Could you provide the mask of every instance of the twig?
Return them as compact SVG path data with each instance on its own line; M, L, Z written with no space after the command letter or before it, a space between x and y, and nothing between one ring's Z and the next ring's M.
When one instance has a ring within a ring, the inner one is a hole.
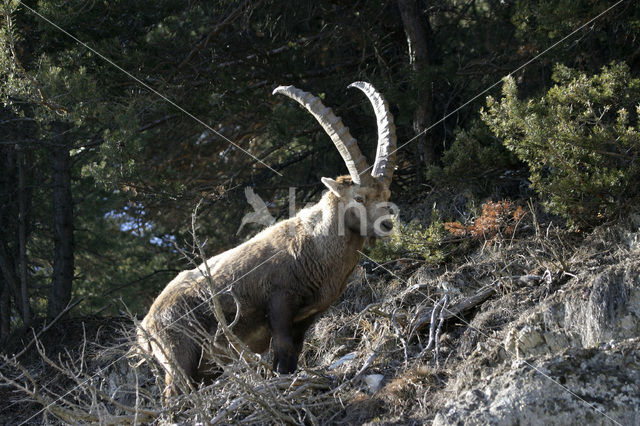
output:
M437 302L432 311L431 318L431 322L429 340L427 345L421 352L418 357L419 358L423 356L426 351L430 350L433 345L434 347L434 359L437 367L438 364L439 350L439 340L441 329L445 319L445 312L447 311L446 307L450 296L446 293L441 300ZM436 329L436 314L439 318Z
M497 290L498 288L495 283L482 288L475 294L461 300L445 310L444 317L445 320L456 316L461 313L474 307L490 298ZM435 307L423 313L418 314L418 316L411 331L410 336L412 336L427 325L431 324L433 311Z
M403 257L395 259L379 264L378 264L371 270L374 271L389 264L394 263L407 261L411 261L417 263L425 263L427 262L423 259L407 257Z
M364 372L372 363L379 354L380 351L384 343L385 342L381 342L374 350L367 360L365 362L361 368L349 381L344 383L338 387L338 389L347 383L352 383L361 376Z
M402 334L396 320L396 312L399 308L395 308L391 316L391 319L392 323L396 336L401 342L403 347L405 362L405 369L408 365L408 346L406 341L402 336Z
M448 295L445 295L443 299L442 307L440 311L439 318L438 326L435 335L435 340L434 356L437 367L439 363L439 348L440 350L439 341L441 331L444 321L444 313L446 309L449 297Z

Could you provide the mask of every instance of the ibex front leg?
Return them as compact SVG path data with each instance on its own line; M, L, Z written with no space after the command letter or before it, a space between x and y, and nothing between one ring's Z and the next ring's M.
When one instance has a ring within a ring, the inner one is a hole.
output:
M298 353L294 339L293 321L295 307L294 309L291 302L285 295L277 293L270 302L269 311L269 322L272 334L272 342L274 353L273 367L276 372L286 374L293 373L296 369L297 365Z

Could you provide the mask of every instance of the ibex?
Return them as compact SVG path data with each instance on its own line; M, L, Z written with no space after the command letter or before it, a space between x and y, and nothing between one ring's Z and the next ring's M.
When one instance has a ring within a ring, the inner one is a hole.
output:
M292 86L280 86L272 92L288 96L304 106L318 121L337 147L349 171L349 176L341 176L335 179L324 177L320 180L328 189L319 202L300 211L295 217L276 223L240 245L209 259L197 268L181 272L170 282L153 303L138 331L139 343L143 350L155 357L165 368L166 396L176 393L176 369L180 370L192 380L207 378L203 368L207 363L202 340L215 335L218 325L209 302L216 293L227 322L233 322L232 332L254 352L263 353L272 345L274 354L273 367L278 373L291 373L295 371L306 331L318 315L326 310L343 293L350 275L357 264L365 241L388 235L393 227L388 201L395 160L396 141L395 128L387 103L369 83L356 82L348 86L361 89L372 103L378 126L378 141L376 157L371 171L355 140L339 118L316 97ZM202 274L205 269L209 271L208 279Z

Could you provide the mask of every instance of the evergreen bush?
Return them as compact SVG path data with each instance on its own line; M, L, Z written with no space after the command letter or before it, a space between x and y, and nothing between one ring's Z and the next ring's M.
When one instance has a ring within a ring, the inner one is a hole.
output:
M501 100L487 97L487 108L482 111L482 118L509 149L529 166L532 185L549 211L563 216L570 224L589 227L624 214L637 202L640 191L638 161L640 138L638 130L638 115L640 111L640 79L631 76L628 66L622 63L612 63L599 74L591 76L561 65L556 66L552 77L556 84L541 97L524 100L518 98L515 80L511 77L505 78Z

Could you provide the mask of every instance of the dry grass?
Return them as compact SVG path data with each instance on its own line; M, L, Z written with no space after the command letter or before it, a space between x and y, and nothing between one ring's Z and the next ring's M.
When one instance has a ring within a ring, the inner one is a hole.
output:
M68 337L79 344L52 351L45 337L36 345L37 351L16 361L5 357L0 390L3 399L0 421L41 423L46 422L120 424L155 423L270 424L274 423L315 424L351 424L371 421L427 423L451 396L451 380L462 384L472 381L477 368L463 371L463 366L498 363L505 358L502 342L507 326L523 313L550 297L570 279L575 265L588 263L610 249L605 242L613 236L593 234L586 249L575 235L551 225L543 227L531 216L511 236L494 238L492 244L483 246L457 263L439 267L422 266L417 270L400 262L377 268L366 261L358 268L341 300L326 312L308 332L298 373L281 377L269 370L269 354L263 358L245 357L229 352L235 362L225 364L222 375L212 383L203 384L161 405L162 374L152 360L137 366L128 354L133 335L133 321L118 321L119 336L114 338L113 326L108 339L96 331L109 324L107 319L97 320L80 331L75 320L76 330ZM457 315L447 317L438 340L439 358L434 360L434 351L425 349L429 334L431 309L444 294L449 294L448 309ZM371 389L365 378L378 373L384 378L378 389ZM472 298L489 288L488 296L474 304Z

